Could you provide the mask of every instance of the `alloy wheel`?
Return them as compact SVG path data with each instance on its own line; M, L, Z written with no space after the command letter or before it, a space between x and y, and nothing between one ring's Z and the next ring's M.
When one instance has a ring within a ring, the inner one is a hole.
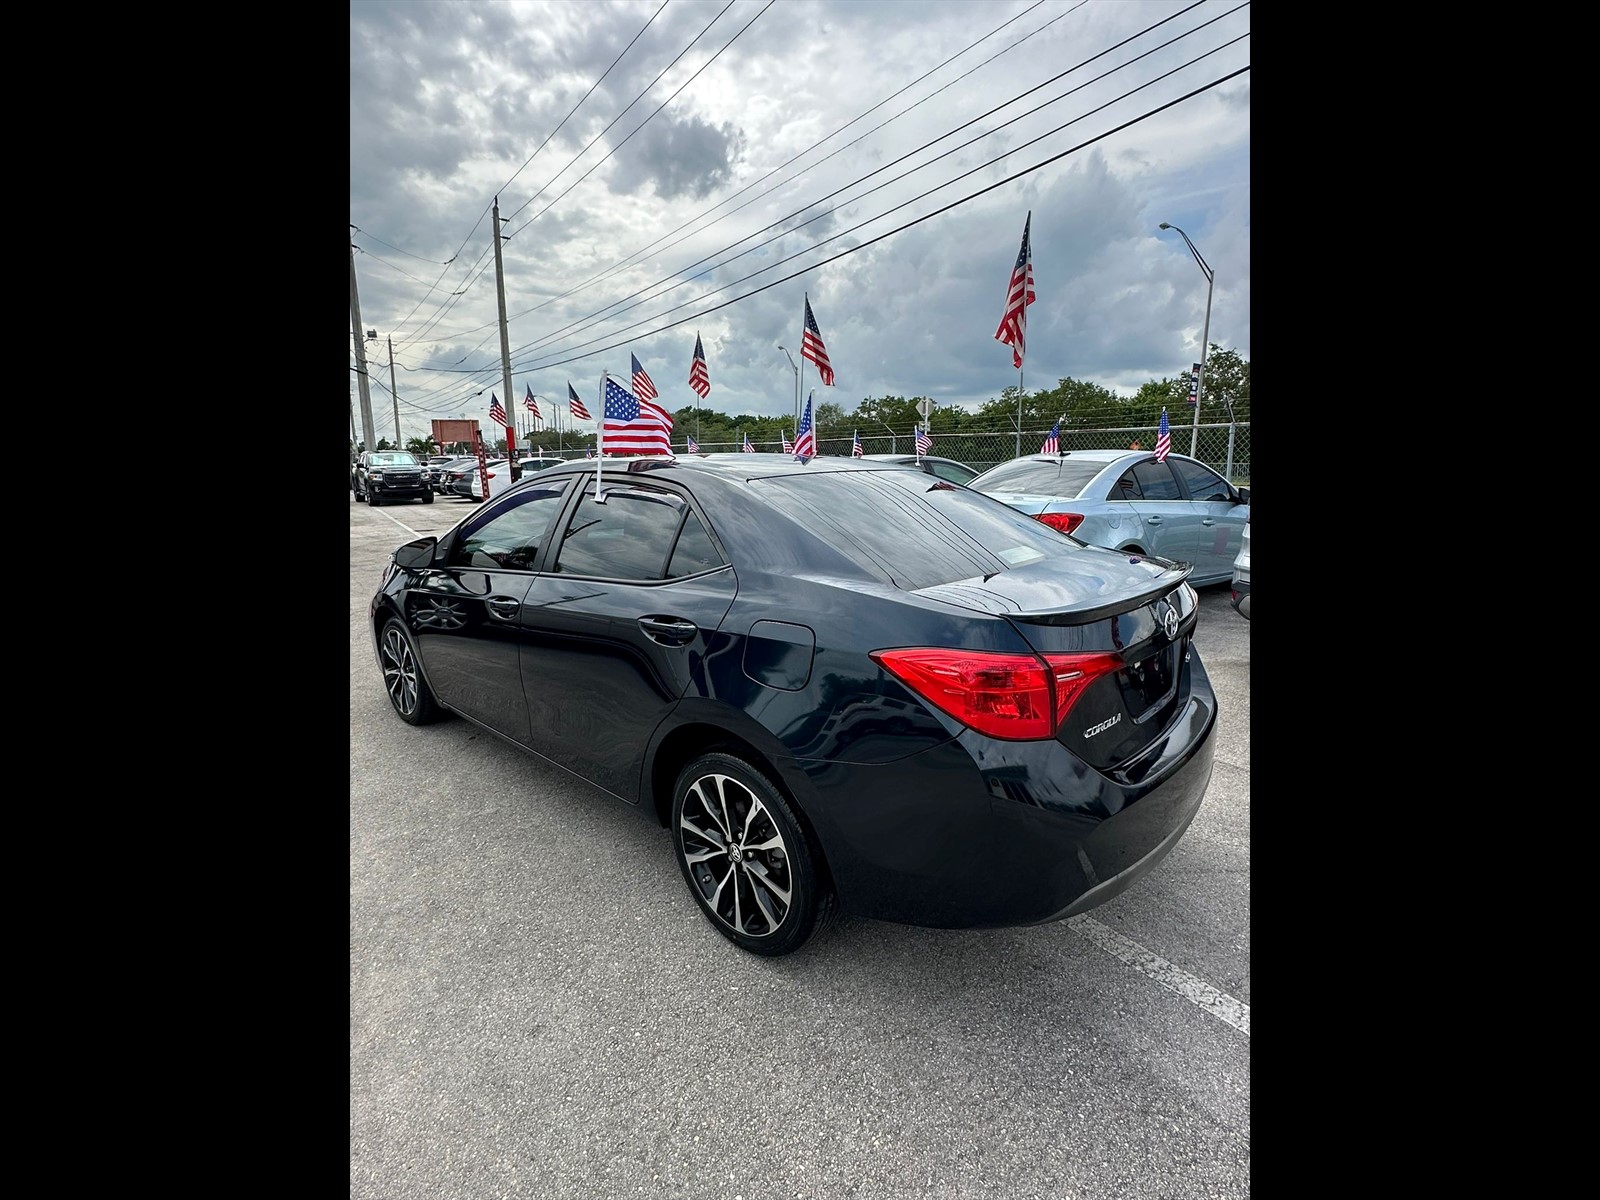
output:
M689 783L680 810L677 834L686 867L707 908L725 927L747 938L766 938L780 929L795 900L789 850L779 826L760 797L738 779L722 773L709 773Z
M392 624L384 630L381 645L383 675L386 688L392 703L402 716L409 717L416 713L419 697L417 666L410 644L397 626Z

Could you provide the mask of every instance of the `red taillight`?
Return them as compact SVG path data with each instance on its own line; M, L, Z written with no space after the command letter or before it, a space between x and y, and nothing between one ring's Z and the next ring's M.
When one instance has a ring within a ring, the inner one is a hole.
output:
M1082 514L1066 512L1036 513L1036 519L1050 527L1066 534L1070 534L1085 519Z
M1004 740L1036 740L1051 737L1085 689L1099 676L1121 668L1121 657L1111 653L1024 655L936 648L909 648L874 652L869 656L892 675L941 710L975 731Z

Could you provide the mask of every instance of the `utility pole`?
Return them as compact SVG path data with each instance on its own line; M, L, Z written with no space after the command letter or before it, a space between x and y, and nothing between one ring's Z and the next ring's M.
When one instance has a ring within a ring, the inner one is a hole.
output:
M403 449L404 445L401 434L398 401L395 379L392 343L392 335L388 335L389 366L391 378L391 393L394 403L394 414L396 433L396 449Z
M505 403L515 412L515 400L511 393L511 379L508 331L501 244L501 219L496 195L493 213L495 262L496 266L503 386L507 394ZM507 441L508 468L513 482L519 481L521 473L516 450L514 418L506 429Z
M350 246L350 274L352 326L357 364L357 378L359 390L364 444L369 451L376 448L376 433L372 410L364 344L365 340L360 315L356 271L354 263L354 242Z

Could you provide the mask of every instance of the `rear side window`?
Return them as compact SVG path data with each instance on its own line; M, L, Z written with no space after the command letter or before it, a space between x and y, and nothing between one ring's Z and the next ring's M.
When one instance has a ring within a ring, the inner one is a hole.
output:
M909 472L887 471L788 475L755 481L760 495L846 557L908 591L996 573L1045 558L1080 551L1081 545L1002 503L977 492Z

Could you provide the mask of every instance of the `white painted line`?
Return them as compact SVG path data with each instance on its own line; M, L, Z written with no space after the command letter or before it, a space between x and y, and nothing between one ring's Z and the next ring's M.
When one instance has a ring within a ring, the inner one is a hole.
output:
M1250 1032L1250 1006L1176 966L1106 926L1085 915L1068 918L1066 925L1078 934L1170 990L1182 996L1217 1018L1248 1036Z
M392 521L408 533L411 534L414 539L422 536L416 531L394 517L390 513L384 512L380 508L379 513Z

